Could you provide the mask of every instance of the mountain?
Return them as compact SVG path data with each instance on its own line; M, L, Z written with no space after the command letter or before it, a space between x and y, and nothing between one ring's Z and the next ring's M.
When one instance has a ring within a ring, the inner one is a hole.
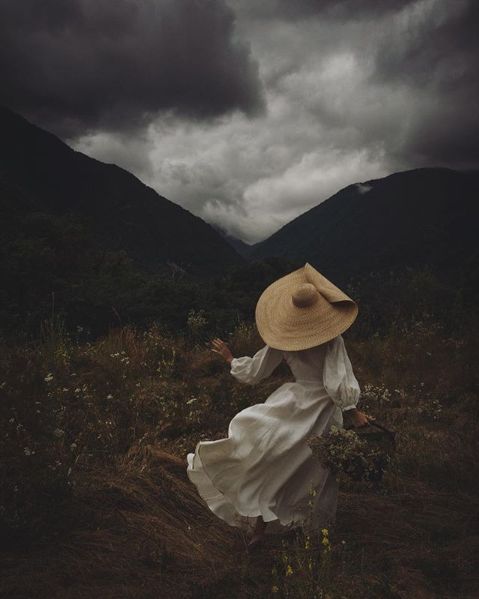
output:
M212 223L212 227L233 247L236 251L240 255L247 258L250 254L254 246L245 242L238 238L232 235L226 231L218 225Z
M469 269L476 272L479 261L477 238L477 226L479 215L479 171L460 172L447 169L425 168L396 173L384 178L350 185L287 224L267 239L253 246L251 255L254 260L281 255L302 264L307 261L337 280L343 281L352 276L375 271L408 267L429 267L436 271L461 272L466 275Z
M0 108L0 178L3 190L0 199L4 229L10 226L13 220L26 222L31 215L40 213L49 215L66 216L81 220L97 246L107 250L123 251L142 268L155 272L172 263L192 274L202 275L221 272L227 267L243 263L242 258L212 227L186 210L161 196L130 173L114 165L100 162L72 149L55 136L43 130L6 108Z

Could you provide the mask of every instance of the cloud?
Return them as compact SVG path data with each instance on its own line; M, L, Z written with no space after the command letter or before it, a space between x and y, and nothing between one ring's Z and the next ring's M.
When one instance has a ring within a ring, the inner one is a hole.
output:
M337 139L308 111L298 113L294 102L284 100L283 96L271 95L268 99L269 112L258 120L252 121L239 114L224 119L214 125L159 120L148 130L148 139L144 147L146 168L138 173L143 180L167 197L208 221L222 226L230 233L249 242L256 242L272 233L291 219L325 199L350 182L363 179L378 177L389 173L381 148L359 150L345 140L342 148L333 146ZM102 158L109 143L116 147L115 136L96 135L79 140L77 148ZM128 156L138 156L138 148L124 151L122 166L132 168ZM318 143L322 138L324 146Z
M0 7L0 33L2 41L2 55L0 59L0 76L2 80L0 101L66 137L72 137L89 130L133 131L146 125L159 113L168 111L186 118L209 119L238 109L252 116L263 110L262 92L256 65L250 54L248 46L236 38L234 14L221 0L84 0L21 0L5 0Z
M343 22L348 19L356 19L361 20L396 11L415 0L294 0L263 0L259 2L255 0L229 0L229 4L239 13L251 19L284 20L303 20L317 17L331 19L336 19Z
M371 84L379 83L392 91L399 89L408 90L410 101L405 107L404 124L401 147L397 148L397 155L403 162L435 164L461 168L478 166L479 160L479 113L477 106L479 95L479 37L476 32L479 19L479 4L470 0L458 0L452 3L441 0L421 0L397 14L383 30L377 45L374 75Z
M362 195L366 194L367 193L372 189L372 185L369 184L357 183L356 186L358 192Z
M161 116L149 128L141 176L161 193L205 219L252 243L266 237L284 224L347 185L384 176L394 171L423 166L478 166L477 143L479 136L476 84L476 39L471 32L472 3L461 0L454 4L441 0L421 0L389 3L363 2L320 3L323 10L307 13L312 3L288 3L288 10L297 12L297 18L287 18L284 12L267 13L279 3L267 0L263 3L235 2L238 35L250 46L265 87L267 111L253 120L239 113L224 116L213 123L186 122ZM128 156L138 157L139 148L123 154L124 166L133 168ZM96 153L95 144L105 150L109 143L90 140L90 150Z
M17 45L7 36L7 48L15 48L16 71L0 62L16 98L30 98L28 109L71 132L77 148L107 162L115 162L132 171L163 195L205 219L252 243L265 237L295 217L351 183L364 182L400 170L424 166L475 167L479 166L478 39L475 28L479 15L479 3L468 0L390 0L262 0L203 0L87 1L37 3L27 0L16 4L9 24Z

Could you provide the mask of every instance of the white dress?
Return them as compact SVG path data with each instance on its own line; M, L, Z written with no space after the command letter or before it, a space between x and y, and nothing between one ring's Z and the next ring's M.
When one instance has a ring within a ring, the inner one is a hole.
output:
M199 442L194 452L187 455L187 473L210 510L230 525L250 530L259 515L270 524L265 532L279 532L288 527L302 525L311 529L331 523L335 517L338 487L335 479L312 454L307 442L308 438L328 432L332 424L342 426L342 411L356 407L360 394L360 387L354 375L341 334L331 341L307 350L285 352L265 346L252 357L235 357L231 363L231 374L242 383L253 384L269 376L284 358L296 380L279 386L262 404L252 405L235 415L229 424L228 437L220 440Z

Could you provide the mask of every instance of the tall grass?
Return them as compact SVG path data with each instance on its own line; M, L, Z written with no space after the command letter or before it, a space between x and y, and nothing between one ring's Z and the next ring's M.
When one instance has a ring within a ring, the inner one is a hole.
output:
M66 331L60 319L53 318L42 326L42 337L38 342L0 350L0 416L2 424L0 479L0 560L9 572L0 585L6 596L71 597L318 597L334 599L358 597L472 597L477 586L475 556L479 547L471 522L477 507L478 453L477 328L453 336L437 322L411 321L406 326L364 339L346 336L346 344L363 391L362 408L398 432L398 449L381 489L342 480L337 524L327 532L328 550L321 537L307 540L300 532L281 541L272 538L254 559L244 552L244 539L209 513L185 477L185 456L199 440L224 437L230 418L245 406L264 401L268 394L291 375L283 368L257 387L239 385L230 375L226 363L205 348L202 327L177 338L156 326L143 331L124 326L93 342L80 343ZM250 355L262 346L254 326L241 322L230 336L224 335L236 355ZM17 553L14 562L9 556L14 547Z

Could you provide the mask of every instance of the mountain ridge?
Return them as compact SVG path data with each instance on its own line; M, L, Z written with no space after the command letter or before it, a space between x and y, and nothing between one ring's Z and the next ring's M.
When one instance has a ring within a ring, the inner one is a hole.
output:
M459 261L470 253L477 255L477 246L472 222L478 218L479 170L457 171L446 168L419 168L391 174L385 177L348 185L329 198L298 216L265 240L254 245L251 254L252 259L287 256L298 261L309 262L333 276L347 277L362 274L367 270L401 267L431 265L438 267L442 265L454 266L454 253Z
M155 271L169 262L178 262L181 267L203 274L221 271L230 264L242 264L242 258L211 226L199 217L164 197L119 166L94 159L70 147L53 134L36 126L7 108L0 107L0 125L3 133L0 143L0 164L2 179L8 183L18 185L32 196L33 208L50 213L59 214L74 213L86 218L99 243L117 250L124 250L144 268Z

